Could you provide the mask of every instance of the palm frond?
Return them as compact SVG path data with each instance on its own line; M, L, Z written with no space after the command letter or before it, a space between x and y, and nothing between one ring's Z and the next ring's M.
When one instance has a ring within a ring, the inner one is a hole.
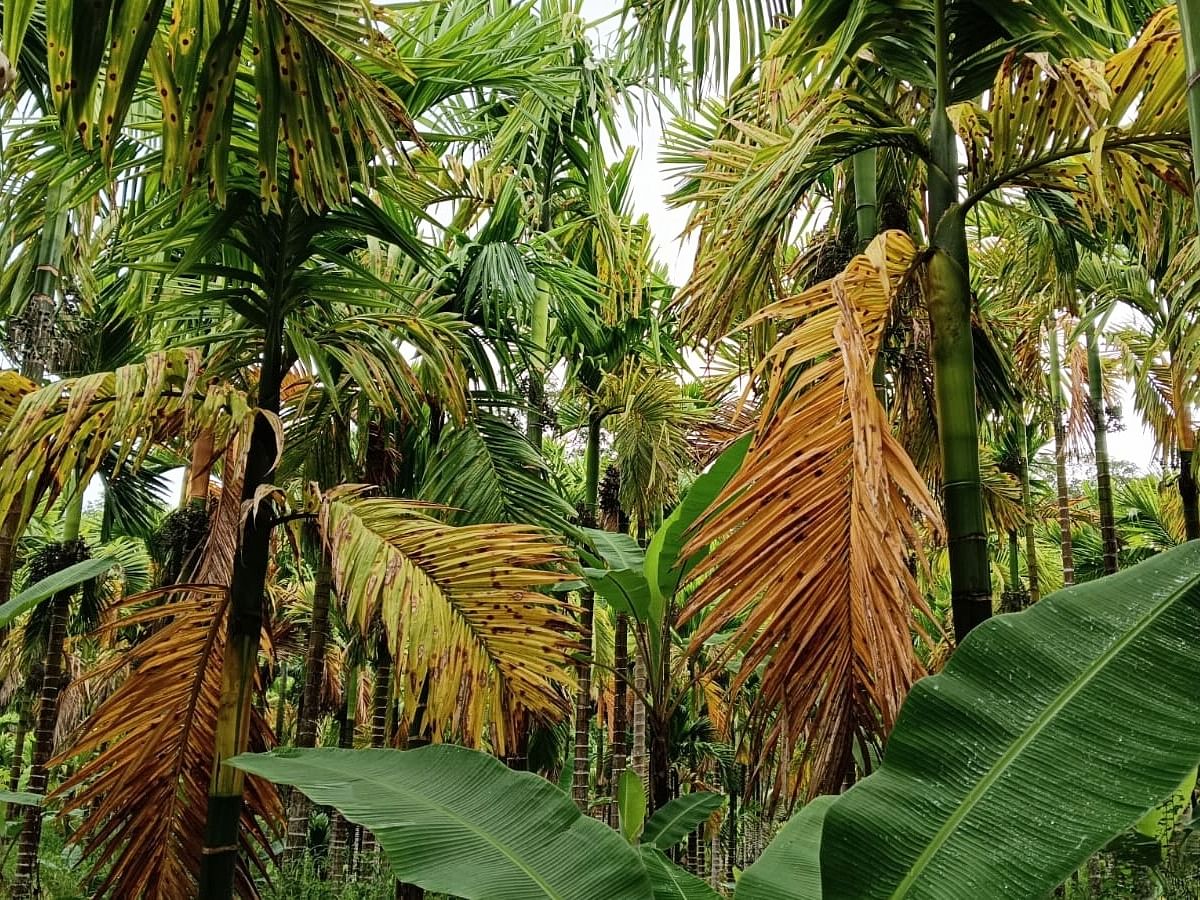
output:
M891 231L880 236L838 276L763 312L794 325L769 358L771 373L758 434L741 468L714 503L689 541L690 553L710 551L696 567L697 588L681 618L704 615L692 636L693 650L720 630L733 628L719 659L744 649L737 679L739 685L760 669L759 720L774 712L769 739L782 743L785 758L800 743L809 794L839 788L856 738L875 739L891 727L908 688L922 671L909 636L924 602L910 566L910 553L922 546L912 514L917 509L935 529L941 519L924 483L892 434L872 385L872 360L893 298L918 261L918 251L906 234Z
M541 721L552 722L569 710L568 691L574 683L572 654L581 648L568 634L577 630L568 606L539 592L564 580L569 552L534 527L498 524L450 526L429 517L430 506L394 499L368 497L363 486L343 486L313 497L323 540L332 557L335 591L345 604L349 621L364 634L378 618L386 629L406 715L411 720L420 698L424 700L423 720L411 724L437 741L453 736L476 746L488 738L498 751L510 746L517 736L509 726L525 711Z
M39 503L51 504L73 480L84 485L105 464L111 477L139 468L158 444L193 433L202 425L213 427L220 448L225 448L253 415L241 393L223 384L204 384L202 362L199 352L174 350L151 354L140 364L55 382L25 396L0 435L0 519L15 507L25 520Z
M568 531L567 521L574 515L574 509L556 490L545 462L515 425L503 416L481 410L442 435L432 459L428 463L418 494L423 500L446 507L450 524L461 525L494 522L524 523L542 526L560 533Z
M63 815L79 809L89 811L71 840L82 845L101 881L100 893L163 899L195 895L204 841L205 815L215 745L227 620L228 592L241 514L241 465L231 466L207 542L192 583L126 597L102 630L110 638L141 631L150 634L90 673L89 678L105 679L125 675L124 681L85 722L74 745L60 753L60 761L82 757L83 765L55 793L64 800ZM242 896L256 896L254 867L269 855L284 811L273 785L251 778L247 782L242 818L238 890ZM275 742L259 711L251 710L250 747L262 751ZM244 460L244 437L232 457Z

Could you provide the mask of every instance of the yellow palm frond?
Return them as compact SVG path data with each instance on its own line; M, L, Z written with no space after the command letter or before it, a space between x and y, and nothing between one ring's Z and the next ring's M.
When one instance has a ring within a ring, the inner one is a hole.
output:
M809 793L838 789L855 739L876 739L890 728L910 685L923 671L913 650L914 611L925 607L908 559L922 544L913 516L917 511L936 529L940 517L925 484L893 435L872 384L873 359L893 299L918 262L918 250L905 234L887 231L837 277L766 309L762 315L796 322L768 359L770 377L758 434L742 466L691 536L689 553L712 548L694 572L700 584L682 616L686 619L702 615L693 637L693 650L724 627L734 627L725 654L745 650L736 684L760 670L759 719L775 711L769 742L782 741L785 758L799 744Z
M570 634L579 630L569 607L539 591L563 581L570 557L569 551L542 531L528 526L500 524L449 526L429 516L430 506L402 500L367 496L368 487L351 485L312 495L323 539L332 556L335 591L345 604L348 620L364 631L381 618L388 637L407 718L424 698L424 719L418 725L436 741L451 735L469 744L480 745L490 724L492 745L501 751L517 737L508 728L525 711L544 721L559 721L569 710L569 692L574 686L572 655L583 648Z
M985 105L964 102L949 110L966 149L969 193L978 198L1003 185L1065 191L1077 196L1085 216L1103 216L1152 234L1162 223L1160 184L1189 193L1190 151L1182 45L1174 4L1157 12L1131 47L1104 60L1074 59L1055 61L1043 54L1011 55L1000 66Z
M52 504L74 475L82 485L87 483L111 452L113 472L137 468L157 444L194 435L201 426L213 429L218 457L253 415L243 394L223 384L204 384L201 358L197 350L172 350L150 354L142 363L56 382L24 395L0 436L0 518L6 516L16 503L24 520L39 503Z
M26 395L32 393L37 389L37 385L14 370L7 370L0 373L0 427L7 426Z

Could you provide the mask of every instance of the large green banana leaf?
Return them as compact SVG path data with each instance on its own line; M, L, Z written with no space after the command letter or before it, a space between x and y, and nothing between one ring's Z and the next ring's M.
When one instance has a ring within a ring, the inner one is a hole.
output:
M722 900L716 891L704 881L672 863L660 849L644 844L639 850L653 889L652 900Z
M240 755L228 763L272 781L294 785L317 804L330 805L375 834L399 880L468 900L598 900L648 900L654 893L638 850L605 824L581 814L566 794L537 775L509 770L495 758L463 748L441 745L411 751L314 749Z
M1042 897L1050 892L1091 854L1177 788L1200 757L1200 542L1170 550L1120 574L1060 591L1022 613L996 617L970 633L942 674L920 681L910 693L891 736L882 767L836 801L826 814L820 852L824 899L923 898L930 900Z
M675 798L656 811L646 824L642 836L642 842L666 850L678 843L724 804L724 796L714 792L695 791Z
M743 872L737 884L734 900L822 900L820 853L824 817L837 797L822 796L814 799L788 821L756 861Z

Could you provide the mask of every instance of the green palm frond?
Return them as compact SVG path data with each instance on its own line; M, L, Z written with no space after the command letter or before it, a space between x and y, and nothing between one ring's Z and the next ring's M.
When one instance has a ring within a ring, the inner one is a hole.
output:
M503 415L479 410L443 434L427 466L417 494L423 500L447 507L448 521L456 525L496 522L527 523L543 526L559 533L566 533L570 526L566 523L574 514L574 508L560 495L545 463L515 424Z

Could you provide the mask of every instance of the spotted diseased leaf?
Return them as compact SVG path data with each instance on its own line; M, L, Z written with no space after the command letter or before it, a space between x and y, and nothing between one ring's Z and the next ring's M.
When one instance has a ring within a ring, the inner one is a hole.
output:
M432 507L398 499L373 497L361 486L343 486L312 497L323 539L332 556L334 585L352 623L364 632L380 619L386 631L405 711L424 707L419 729L436 739L451 735L476 747L488 736L496 749L508 747L518 738L512 726L525 713L551 723L566 715L574 682L572 655L581 649L572 608L540 592L565 580L570 552L542 531L528 526L499 524L449 526L431 516Z
M1056 60L1045 54L1008 55L997 70L985 103L966 102L949 110L966 151L968 190L974 200L1003 185L1064 192L1075 196L1088 223L1106 218L1153 235L1163 226L1164 191L1190 192L1190 147L1182 41L1174 3L1156 13L1130 47L1104 60L1083 58Z
M110 477L139 467L156 445L186 440L203 428L212 428L219 456L255 416L241 391L219 383L205 384L200 354L192 349L150 353L141 363L55 382L23 395L0 434L0 519L15 508L26 519L39 503L52 503L69 485L73 476L85 485L104 463L110 468ZM9 377L10 392L0 381L0 397L13 396L25 387ZM0 398L0 414L5 402Z

